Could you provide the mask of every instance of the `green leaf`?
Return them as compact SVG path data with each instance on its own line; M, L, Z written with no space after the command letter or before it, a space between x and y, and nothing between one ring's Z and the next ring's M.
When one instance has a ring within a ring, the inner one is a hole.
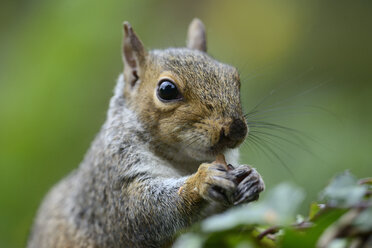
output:
M321 199L325 199L328 205L335 207L339 207L344 208L350 207L358 203L362 200L365 195L367 191L367 187L364 185L360 185L355 177L348 172L344 172L344 173L337 175L324 190L321 195Z
M234 247L236 248L254 248L255 246L251 243L247 241L243 241L241 242Z
M187 233L180 236L173 245L172 247L179 248L192 247L199 248L203 247L204 238L200 235L193 233Z
M211 233L212 234L207 235L206 234L207 238L204 244L204 248L225 247L236 247L241 243L242 243L247 247L255 247L253 242L252 239L251 230L247 231L247 230L232 229L227 231Z
M234 228L226 231L216 232L204 234L205 240L202 246L206 248L225 247L242 247L263 248L273 248L277 247L274 241L269 239L266 237L260 240L257 239L257 235L261 232L251 228L239 227L238 228Z
M306 230L301 231L296 229L292 227L284 227L284 234L280 242L281 246L279 247L292 248L299 248L297 247L306 248L312 248L316 247L317 241L327 227L328 227L340 218L345 212L345 210L334 209L325 212L318 217L314 222L314 226Z
M213 216L208 218L201 223L202 230L205 232L210 232L226 230L233 228L240 225L252 225L256 224L271 225L285 225L291 223L295 220L296 212L299 206L304 198L304 194L303 190L291 184L286 183L282 183L269 192L264 199L258 202L231 209L219 215Z
M309 216L309 220L313 220L316 215L324 208L324 204L320 204L316 202L312 202L314 203L311 203L310 207Z

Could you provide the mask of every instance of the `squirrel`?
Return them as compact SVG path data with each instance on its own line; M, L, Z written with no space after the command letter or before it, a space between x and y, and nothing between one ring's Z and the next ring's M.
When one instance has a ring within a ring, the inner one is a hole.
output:
M194 19L189 26L187 37L187 47L147 51L129 23L124 21L123 61L124 69L118 80L110 102L106 121L97 135L79 167L50 190L39 209L28 242L28 248L59 247L165 247L171 245L176 235L202 219L225 210L233 206L257 200L265 186L261 177L255 169L247 165L238 165L238 146L243 142L249 131L242 109L240 97L240 81L237 69L232 66L219 62L208 55L206 51L206 34L204 24L198 19ZM225 163L224 154L230 163Z

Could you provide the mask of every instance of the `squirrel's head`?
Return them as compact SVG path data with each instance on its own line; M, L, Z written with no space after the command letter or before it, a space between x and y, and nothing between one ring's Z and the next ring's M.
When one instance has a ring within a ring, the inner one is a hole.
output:
M129 23L124 23L124 39L123 52L125 85L123 94L127 106L136 113L142 125L151 135L151 139L154 144L155 149L162 149L173 153L162 155L174 159L187 157L199 161L213 160L217 154L224 152L228 149L235 148L242 143L248 132L248 128L242 110L240 98L240 81L238 72L234 67L219 62L207 55L206 50L205 28L200 20L194 19L189 26L187 48L172 48L164 50L155 50L147 52L142 43L133 30ZM162 153L165 151L156 151Z

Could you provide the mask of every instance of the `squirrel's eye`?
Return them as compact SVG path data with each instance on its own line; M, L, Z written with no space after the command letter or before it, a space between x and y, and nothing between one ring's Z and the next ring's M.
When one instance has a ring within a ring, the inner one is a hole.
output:
M158 97L161 101L167 101L178 100L182 98L182 97L178 90L176 86L173 82L168 79L167 79L160 81L157 91L157 95Z

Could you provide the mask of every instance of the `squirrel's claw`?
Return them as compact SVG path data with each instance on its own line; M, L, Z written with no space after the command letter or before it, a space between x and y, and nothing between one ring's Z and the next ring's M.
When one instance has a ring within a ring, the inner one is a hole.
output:
M234 205L239 205L237 204L245 203L257 200L259 198L259 194L265 189L264 183L259 173L255 169L250 167L246 165L244 165L229 173L235 175L236 181L238 185L234 194Z

